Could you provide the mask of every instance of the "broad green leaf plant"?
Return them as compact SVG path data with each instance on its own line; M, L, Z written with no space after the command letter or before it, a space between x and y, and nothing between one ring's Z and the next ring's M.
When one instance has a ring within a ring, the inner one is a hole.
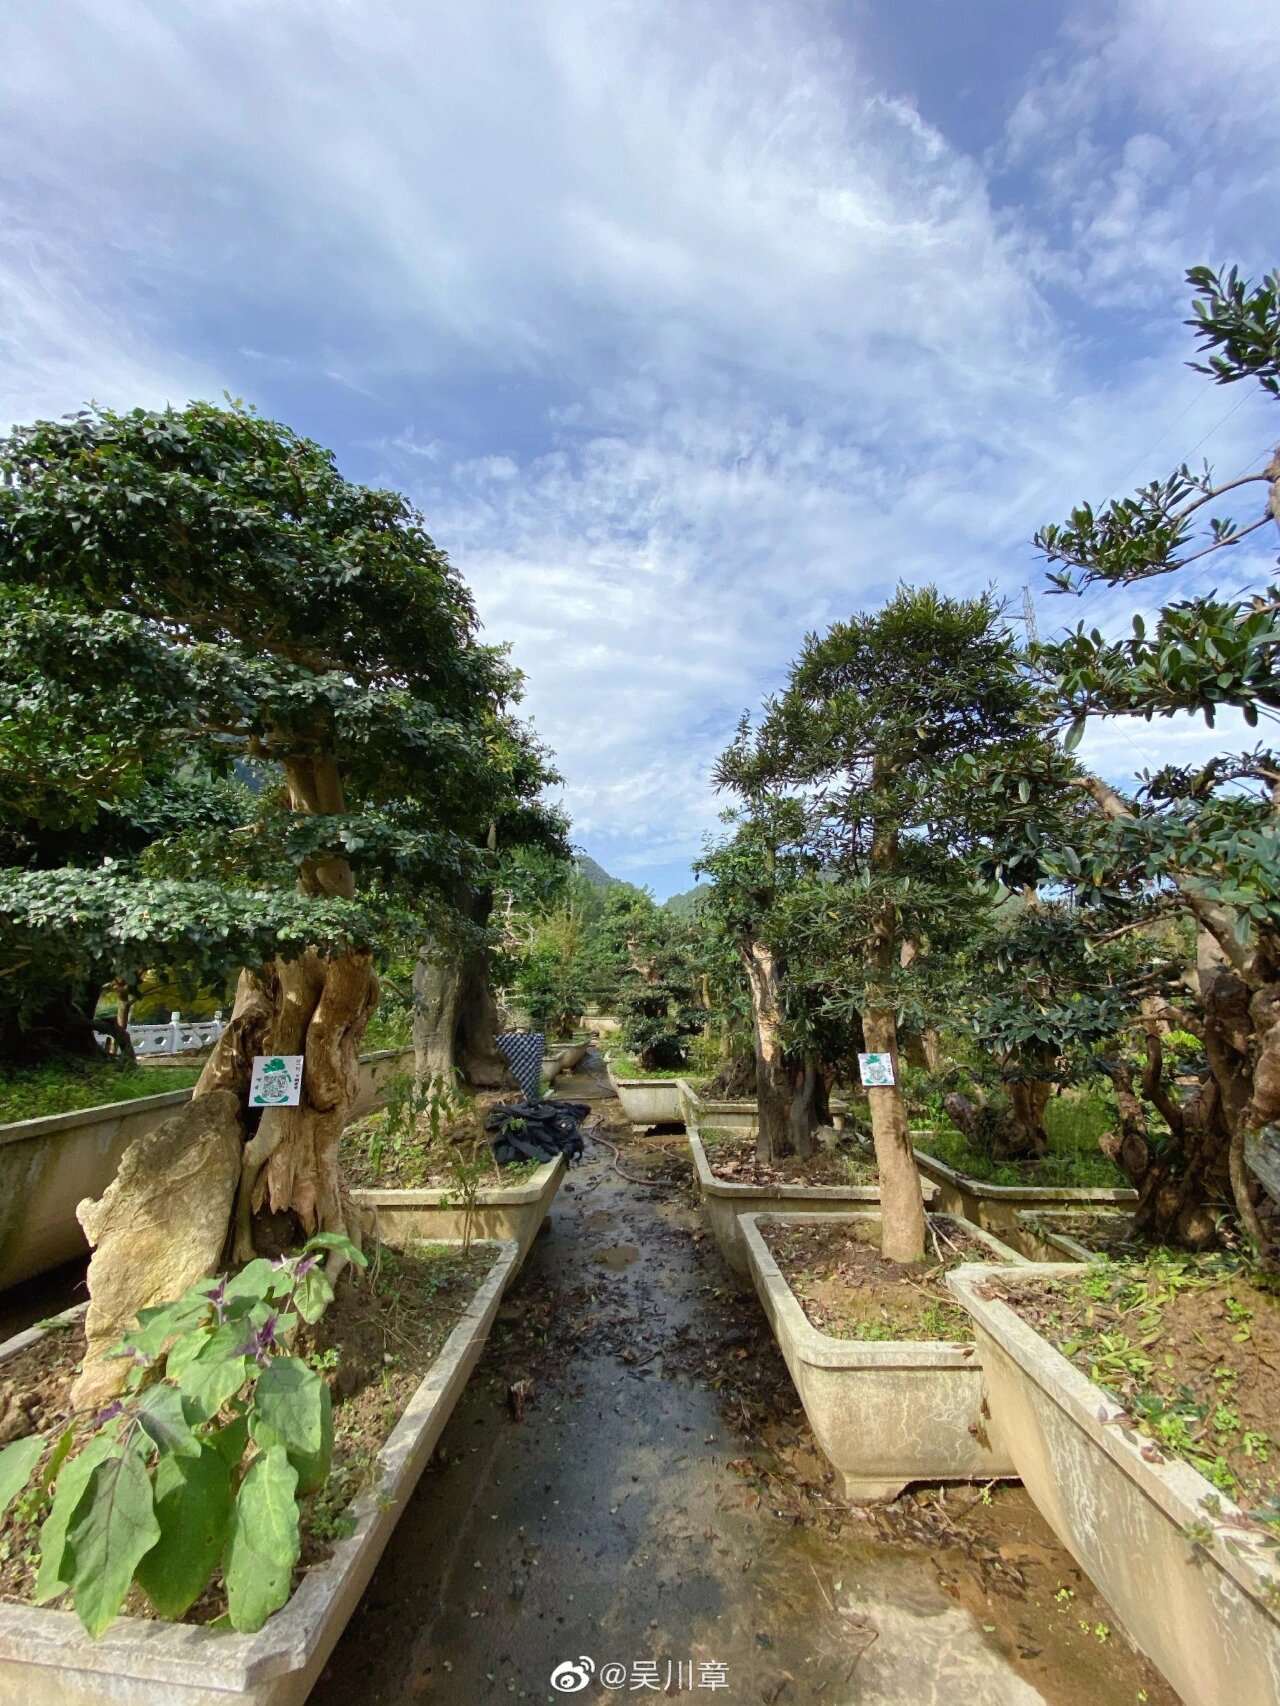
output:
M320 1489L328 1476L333 1446L332 1401L325 1381L289 1348L299 1322L316 1323L335 1295L322 1263L330 1251L364 1267L367 1259L342 1235L321 1232L293 1256L255 1259L235 1275L199 1283L177 1301L144 1310L112 1355L130 1360L124 1395L87 1422L74 1419L55 1441L35 1434L0 1451L0 1517L15 1503L19 1521L39 1528L39 1563L34 1598L41 1605L68 1596L86 1631L97 1637L113 1622L135 1582L164 1619L182 1619L220 1569L229 1606L221 1625L253 1633L288 1599L300 1550L299 1498Z

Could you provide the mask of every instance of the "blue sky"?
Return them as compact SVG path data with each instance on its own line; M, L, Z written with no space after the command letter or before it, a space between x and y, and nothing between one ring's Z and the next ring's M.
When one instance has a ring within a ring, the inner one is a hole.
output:
M828 0L465 0L199 0L0 0L0 414L13 420L65 412L91 398L117 405L236 393L334 447L348 475L406 489L473 587L489 637L509 640L528 677L526 708L558 755L577 838L609 870L665 893L689 885L689 864L718 815L707 772L742 711L777 683L807 631L881 601L899 579L935 581L954 592L1034 584L1043 632L1075 613L1043 595L1029 535L1085 497L1099 500L1194 453L1235 475L1276 435L1263 407L1186 370L1184 267L1234 260L1253 275L1280 261L1280 10L1259 0ZM1178 723L1089 732L1084 754L1116 779L1163 757L1208 749L1202 730ZM1134 600L1095 595L1088 616L1118 623Z

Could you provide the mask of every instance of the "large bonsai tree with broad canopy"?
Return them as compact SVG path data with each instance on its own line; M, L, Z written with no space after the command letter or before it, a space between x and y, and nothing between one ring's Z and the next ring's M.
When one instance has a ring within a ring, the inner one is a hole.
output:
M879 611L835 624L824 636L809 635L781 694L767 702L757 727L744 726L718 766L717 780L749 804L769 800L769 818L776 820L784 797L793 802L789 843L826 882L822 905L812 911L810 957L819 946L829 979L838 952L847 997L860 1011L866 1050L897 1058L900 988L920 975L909 946L924 943L971 894L1003 803L985 781L1018 769L1041 749L1043 712L996 604L991 598L950 599L931 588L903 588ZM900 1082L868 1091L882 1200L882 1252L895 1261L919 1260L926 1246L923 1207ZM762 1123L768 1102L777 1102L780 1121L791 1098L790 1079L774 1094L761 1093ZM777 1050L779 1070L787 1072L785 1051ZM768 1075L768 1057L757 1064Z
M225 773L242 760L259 780L253 817L235 829L195 826L158 876L128 864L9 873L3 929L16 963L61 942L70 961L88 932L97 967L116 957L196 954L207 967L241 966L232 1020L195 1090L196 1099L225 1088L245 1099L254 1055L301 1054L305 1059L303 1105L248 1116L236 1254L251 1253L251 1207L290 1211L306 1231L345 1231L336 1149L355 1089L359 1042L378 998L373 949L393 899L416 909L476 880L488 853L475 828L532 811L545 772L536 748L506 709L519 684L500 649L480 643L470 593L403 497L348 482L325 449L243 407L196 403L182 410L85 413L19 428L0 442L0 577L6 597L4 652L12 770L31 769L25 794L37 815L56 813L59 778L75 774L66 750L82 739L86 771L111 786L112 754L166 746L191 769ZM46 751L50 715L61 731L61 754ZM112 719L116 695L127 705L127 721Z

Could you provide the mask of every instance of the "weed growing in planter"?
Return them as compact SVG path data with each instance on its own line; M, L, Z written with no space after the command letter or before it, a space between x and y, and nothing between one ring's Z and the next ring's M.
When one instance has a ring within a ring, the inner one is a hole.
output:
M1002 1283L1001 1296L1084 1373L1125 1408L1139 1432L1149 1437L1154 1462L1165 1454L1183 1460L1247 1510L1249 1521L1280 1542L1280 1429L1275 1428L1277 1351L1280 1347L1280 1299L1253 1283L1244 1261L1231 1255L1198 1256L1159 1250L1136 1262L1095 1261L1078 1276L1014 1278Z
M452 1184L442 1201L448 1206L461 1206L463 1212L462 1251L464 1255L470 1250L479 1191L492 1163L491 1153L476 1146L468 1158L461 1145L450 1147L447 1158Z
M227 1625L254 1632L288 1599L300 1547L298 1497L321 1489L328 1475L334 1437L329 1389L317 1371L286 1348L298 1322L317 1322L335 1295L321 1263L329 1250L365 1267L365 1257L343 1236L325 1232L311 1239L299 1254L272 1261L258 1257L235 1275L197 1284L177 1301L143 1311L112 1355L131 1360L123 1395L87 1424L72 1422L55 1442L37 1434L0 1451L0 1516L14 1500L21 1525L39 1528L40 1559L33 1598L39 1605L69 1593L81 1623L95 1637L111 1625L136 1581L162 1618L181 1619L221 1567L228 1599Z

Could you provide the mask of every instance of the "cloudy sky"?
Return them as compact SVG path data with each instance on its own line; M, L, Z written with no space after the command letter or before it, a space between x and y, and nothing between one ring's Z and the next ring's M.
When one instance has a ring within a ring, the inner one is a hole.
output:
M1044 595L1029 535L1085 497L1099 501L1195 453L1231 476L1258 460L1277 430L1262 404L1190 373L1183 269L1234 260L1253 275L1280 262L1280 7L1260 0L287 0L0 0L0 415L62 414L90 398L117 405L237 394L333 447L346 474L406 489L474 588L489 637L508 640L528 677L527 708L559 756L577 839L614 874L678 890L718 809L706 777L741 712L777 682L807 631L880 601L899 580L934 580L952 591L1033 585L1042 633L1078 614ZM1193 726L1140 726L1088 735L1085 753L1116 778L1204 740ZM1134 602L1094 596L1085 614L1109 624Z

